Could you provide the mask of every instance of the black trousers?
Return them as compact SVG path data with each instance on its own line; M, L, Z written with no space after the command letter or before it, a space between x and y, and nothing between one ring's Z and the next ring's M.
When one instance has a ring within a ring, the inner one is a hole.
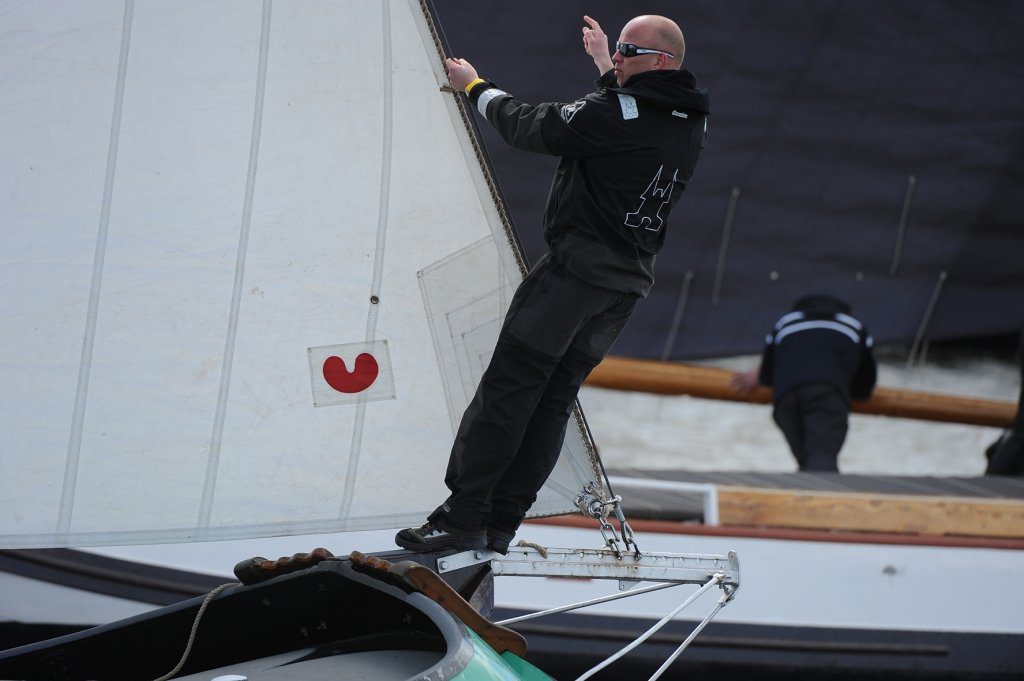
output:
M838 472L837 460L848 430L849 405L843 395L835 386L825 383L812 383L797 386L786 393L775 404L773 418L785 437L798 464L800 470Z
M452 494L430 517L443 513L450 523L469 529L486 528L512 536L556 464L577 394L585 379L613 345L637 303L637 295L609 291L581 281L546 255L527 276L513 297L491 359L474 396L463 417L451 451L445 481Z

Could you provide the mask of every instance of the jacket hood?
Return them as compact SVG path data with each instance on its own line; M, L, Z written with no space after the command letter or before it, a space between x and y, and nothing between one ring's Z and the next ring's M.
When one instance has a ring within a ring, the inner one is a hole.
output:
M710 111L708 90L696 87L696 75L687 69L642 72L635 75L623 86L617 86L612 76L610 84L605 86L611 91L626 95L630 95L648 102L659 108L668 109L676 109L683 108L707 115ZM606 81L602 77L602 85Z

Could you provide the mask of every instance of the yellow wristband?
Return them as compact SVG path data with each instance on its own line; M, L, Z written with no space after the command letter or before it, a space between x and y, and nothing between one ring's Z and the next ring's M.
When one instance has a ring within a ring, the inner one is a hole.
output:
M484 79L478 77L465 86L464 91L468 94L474 86L480 83L485 82Z

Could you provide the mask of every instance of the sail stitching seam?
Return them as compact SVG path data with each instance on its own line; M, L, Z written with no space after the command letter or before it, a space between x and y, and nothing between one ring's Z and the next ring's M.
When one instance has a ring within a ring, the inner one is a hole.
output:
M387 234L393 147L393 100L394 96L392 34L389 2L381 2L382 8L382 154L377 229L374 268L365 340L370 343L375 337L383 275L383 266ZM360 459L367 406L365 401L358 401L356 409L345 480L339 512L339 519L347 518L350 514L354 499L356 480Z
M134 7L134 0L126 0L124 8L121 43L119 56L103 193L89 298L73 415L57 522L57 534L69 533L77 483L78 469L96 330L115 177L124 100Z
M210 524L219 468L219 462L229 393L244 279L260 146L266 84L272 0L263 0L256 86L247 173L239 232L234 281L222 362L221 377L207 463L207 469L196 527L206 530Z

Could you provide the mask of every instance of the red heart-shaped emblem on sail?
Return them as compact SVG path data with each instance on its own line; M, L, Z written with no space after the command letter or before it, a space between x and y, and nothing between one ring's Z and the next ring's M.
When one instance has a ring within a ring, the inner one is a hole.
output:
M354 371L349 371L343 359L333 355L324 360L323 371L324 378L331 387L339 392L351 394L360 392L370 387L378 377L379 369L376 359L370 353L362 353L356 357Z

